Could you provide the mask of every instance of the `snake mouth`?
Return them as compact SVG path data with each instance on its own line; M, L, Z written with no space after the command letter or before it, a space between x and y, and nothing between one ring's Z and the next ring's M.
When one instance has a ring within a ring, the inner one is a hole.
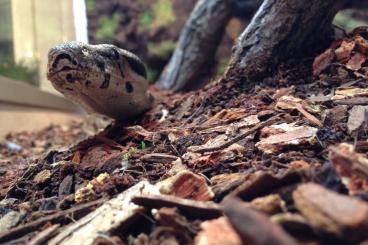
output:
M55 76L60 75L62 73L66 73L71 72L76 73L80 72L80 69L76 68L74 68L67 66L63 66L65 67L61 67L63 68L59 70L56 70L52 68L49 69L47 73L47 78L50 79Z

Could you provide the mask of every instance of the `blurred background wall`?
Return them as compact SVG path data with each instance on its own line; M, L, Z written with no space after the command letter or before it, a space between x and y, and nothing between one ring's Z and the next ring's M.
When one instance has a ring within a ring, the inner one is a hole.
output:
M73 114L79 112L78 108L62 97L54 90L46 77L47 57L48 50L56 44L72 40L87 42L87 26L84 0L0 0L0 137L12 130L33 130L42 128L52 123L62 123L79 118Z

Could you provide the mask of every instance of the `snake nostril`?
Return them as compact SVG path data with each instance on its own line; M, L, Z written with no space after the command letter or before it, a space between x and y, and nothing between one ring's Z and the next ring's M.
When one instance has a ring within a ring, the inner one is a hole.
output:
M132 93L134 91L133 84L132 86L131 82L126 82L125 85L126 90L128 93Z
M71 74L68 73L66 76L66 80L69 82L74 82Z

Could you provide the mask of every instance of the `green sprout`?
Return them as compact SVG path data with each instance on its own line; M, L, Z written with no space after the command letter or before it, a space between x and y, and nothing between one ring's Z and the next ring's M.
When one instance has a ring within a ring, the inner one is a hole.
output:
M141 150L145 150L146 149L146 145L144 141L141 141L141 146L140 144Z

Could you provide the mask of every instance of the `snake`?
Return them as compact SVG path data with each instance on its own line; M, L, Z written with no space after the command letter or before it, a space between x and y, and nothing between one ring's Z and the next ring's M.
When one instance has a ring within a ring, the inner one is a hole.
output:
M134 54L126 50L117 47L111 44L99 44L93 45L75 41L55 45L50 50L48 54L47 77L53 87L71 101L80 106L88 113L94 113L101 114L120 121L131 119L142 114L151 108L154 102L154 98L148 90L149 85L146 68L141 59Z

